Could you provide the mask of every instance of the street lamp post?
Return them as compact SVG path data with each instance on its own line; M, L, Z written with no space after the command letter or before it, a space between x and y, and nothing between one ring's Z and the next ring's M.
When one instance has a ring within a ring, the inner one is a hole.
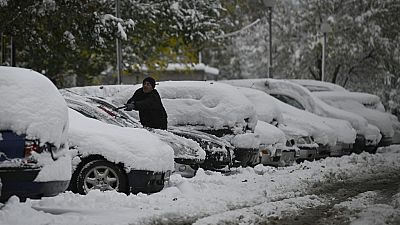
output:
M323 22L321 25L321 32L323 33L323 37L322 54L322 58L321 75L321 81L324 81L325 71L325 55L326 47L327 33L331 32L332 30L328 23L327 22Z
M267 75L267 78L271 78L273 77L272 70L272 32L272 10L275 4L275 0L263 0L264 5L268 8L269 16L268 15L269 31L269 63Z
M122 57L121 42L120 37L117 37L116 40L116 50L117 60L116 64L117 74L117 84L121 84L121 65ZM115 7L116 5L116 17L119 18L120 18L120 1L118 0L116 0Z

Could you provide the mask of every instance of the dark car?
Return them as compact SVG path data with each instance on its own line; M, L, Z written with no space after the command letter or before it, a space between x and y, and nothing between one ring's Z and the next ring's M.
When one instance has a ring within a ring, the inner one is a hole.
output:
M35 159L31 157L33 153L39 154L44 153L50 153L52 160L55 160L54 155L57 150L54 145L48 143L41 145L39 139L30 139L26 138L26 135L19 135L10 130L6 131L0 131L2 139L0 142L0 175L3 185L0 199L4 201L13 195L17 195L22 200L26 198L39 198L45 196L53 196L65 190L69 182L68 180L43 182L35 182L35 180L42 168Z
M67 153L66 143L68 127L68 115L66 103L53 84L44 76L34 71L20 68L0 67L0 95L2 99L0 103L0 167L1 193L0 201L5 201L14 194L22 200L29 198L38 198L46 196L53 196L65 190L68 186L71 175L71 160Z

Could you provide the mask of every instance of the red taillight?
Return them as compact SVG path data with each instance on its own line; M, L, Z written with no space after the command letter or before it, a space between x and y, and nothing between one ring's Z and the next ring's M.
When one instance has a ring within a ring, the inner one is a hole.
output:
M28 157L32 155L32 151L33 152L41 153L43 150L36 141L31 141L27 140L26 142L25 140L24 155L26 157Z

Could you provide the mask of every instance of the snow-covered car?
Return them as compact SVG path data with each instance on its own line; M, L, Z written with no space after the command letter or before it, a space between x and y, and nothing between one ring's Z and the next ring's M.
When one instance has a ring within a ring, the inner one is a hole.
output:
M312 92L312 94L330 105L349 112L352 112L363 117L371 124L379 128L382 135L382 137L378 145L381 146L386 146L391 144L396 133L396 137L398 137L400 132L400 124L397 118L393 115L386 112L384 107L378 96L372 94L359 92L351 92L340 86L339 85L326 82L310 80L289 80L305 87ZM397 138L394 142L398 142Z
M240 166L253 166L259 163L259 151L260 145L258 136L254 134L254 129L257 122L256 116L254 108L247 98L236 91L231 86L214 82L194 81L169 81L165 82L159 82L156 88L160 94L163 103L168 115L168 126L182 127L186 127L193 130L205 132L224 139L234 146L233 165ZM116 85L112 86L103 86L93 90L93 88L87 88L79 90L79 94L103 97L111 101L117 105L123 105L141 85ZM134 112L127 112L137 119L138 115ZM72 91L77 91L73 87Z
M127 114L123 111L118 109L116 106L104 99L96 97L82 96L67 89L59 90L67 102L67 106L90 118L96 119L108 123L123 127L143 128L139 121ZM180 174L184 177L193 177L199 167L199 165L203 163L205 159L206 153L197 142L174 134L168 131L157 129L148 129L162 140L172 147L174 151L175 161L175 172Z
M394 130L392 125L392 121L387 113L385 113L375 110L367 108L359 102L346 97L350 95L355 95L358 93L348 92L316 92L312 94L326 103L334 107L354 113L363 116L371 124L379 128L379 130L382 136L377 146L387 146L392 144L392 139L394 135Z
M0 105L0 177L2 185L1 201L6 201L11 195L16 195L22 200L29 198L39 198L45 196L53 196L66 190L71 176L71 159L68 153L67 133L68 129L68 116L67 105L55 86L44 75L28 69L7 67L0 67L0 94L1 98Z
M260 150L260 161L263 165L272 166L288 166L292 165L297 160L300 155L300 149L294 146L294 140L288 140L284 132L278 128L273 125L263 121L259 120L257 123L255 130L255 133L260 136L260 142L262 147Z
M243 79L239 80L230 80L222 81L232 85L257 89L265 92L280 100L276 102L280 110L283 114L285 124L289 125L296 128L305 130L314 138L315 142L319 144L319 148L318 153L320 156L328 154L331 156L339 156L350 153L356 138L356 133L348 121L339 119L335 119L317 115L312 113L299 110L289 106L293 103L282 99L281 100L279 95L291 96L302 99L305 98L303 94L299 94L296 89L292 89L290 82L271 79ZM303 89L307 90L299 85L293 84ZM327 108L331 106L325 104ZM290 83L287 86L286 83ZM288 104L283 104L284 102Z
M256 133L260 135L261 142L269 139L274 138L266 143L272 144L272 149L275 149L274 145L282 146L280 150L278 147L277 151L272 151L280 155L278 156L268 155L268 157L273 157L272 162L280 162L276 157L281 157L287 161L294 160L298 161L309 160L315 160L317 153L316 143L312 144L313 142L306 132L299 129L293 128L283 125L284 122L282 113L279 109L275 102L276 100L263 91L242 87L234 87L249 99L253 103L259 120L256 129ZM259 122L262 121L269 124L269 129L262 129L269 134L268 135L264 135L258 132L261 132L260 126L266 126ZM295 145L294 148L298 147L298 154L292 154L293 150L290 145L291 141ZM310 141L310 145L306 145L305 140ZM280 127L285 129L276 129ZM285 156L287 154L293 156ZM288 166L288 163L284 164Z
M234 152L234 147L227 141L214 135L181 126L169 126L168 131L180 136L193 140L199 143L202 148L206 151L206 157L203 163L198 165L202 168L206 170L223 171L227 171L232 165L232 156Z
M102 122L85 116L72 109L69 109L70 126L68 137L69 145L73 147L70 151L73 157L72 160L73 172L69 188L73 192L85 194L94 189L98 189L102 191L110 190L114 190L128 194L131 193L153 193L162 190L171 173L174 168L174 153L171 147L161 140L155 135L145 129L118 126Z
M69 88L68 91L96 100L101 105L100 109L104 110L110 114L115 118L110 121L110 117L107 115L105 119L103 113L94 115L91 117L98 118L104 117L100 120L108 120L107 123L116 123L116 125L132 127L136 127L138 115L133 112L127 113L118 109L114 104L123 105L130 96L133 86L129 85L107 85L105 86L90 86ZM177 126L168 126L168 131L169 131L175 134L198 142L206 153L204 163L200 164L200 167L207 170L224 170L230 167L232 163L233 146L227 141L213 135L203 132L191 129L187 129L183 126L175 127ZM176 164L178 169L182 174L182 169L186 169L189 173L191 169ZM96 112L92 110L88 115Z

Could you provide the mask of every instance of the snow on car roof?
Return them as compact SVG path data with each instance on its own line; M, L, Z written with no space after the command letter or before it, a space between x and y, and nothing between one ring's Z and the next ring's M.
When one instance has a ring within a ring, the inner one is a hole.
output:
M70 126L68 139L71 146L77 146L78 151L83 155L94 154L98 154L103 156L108 160L117 163L122 162L128 171L132 169L159 171L163 171L172 170L174 166L174 153L172 148L145 129L124 127L108 124L94 119L88 118L77 112L75 110L69 109Z
M385 109L379 97L376 95L360 92L351 92L339 85L327 82L312 80L290 79L290 81L294 82L301 85L306 88L312 92L336 92L337 97L347 97L359 102L369 108L375 109L384 112Z
M19 134L27 134L29 138L39 138L42 143L48 142L58 146L66 142L68 129L68 113L66 103L52 82L48 78L41 74L32 70L20 68L0 66L0 94L1 98L0 105L0 130L11 130Z
M322 99L340 100L341 99L351 99L360 103L364 105L371 106L375 106L376 109L380 111L384 110L383 106L379 97L376 95L360 92L350 92L328 91L326 92L317 92L312 94L314 94L318 97Z
M249 125L253 130L257 122L256 112L252 104L245 96L238 92L232 86L215 82L197 81L169 81L165 82L160 82L156 89L159 91L168 114L168 120L169 124L174 125L188 124L193 125L202 125L214 129L220 129L226 127L243 127L247 126L246 119L249 121Z
M157 83L156 89L160 94L164 106L168 115L168 125L199 125L214 129L220 129L228 127L240 127L248 125L253 130L257 122L256 113L252 104L249 100L230 85L222 84L217 82L195 81L166 81ZM134 91L141 87L141 83L137 85L114 85L70 88L75 92L85 95L97 96L105 98L119 105L125 104L129 98L133 95ZM249 123L244 122L247 118Z
M269 123L273 122L274 120L278 122L279 123L281 123L283 119L281 111L278 108L273 97L262 91L254 89L242 87L234 87L238 90L243 94L252 102L254 106L259 120Z
M316 91L338 91L347 92L347 90L343 87L339 85L328 82L318 81L319 80L301 79L289 79L289 81L294 82L301 85L305 87L309 90L313 92Z

